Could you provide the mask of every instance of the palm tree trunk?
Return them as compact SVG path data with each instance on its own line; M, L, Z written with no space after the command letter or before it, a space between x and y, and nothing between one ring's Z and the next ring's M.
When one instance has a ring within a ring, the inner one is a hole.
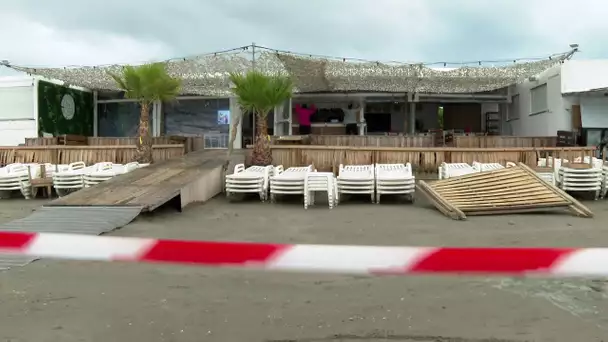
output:
M266 166L272 164L272 155L269 138L268 136L267 113L262 113L258 112L256 115L256 120L257 132L255 140L254 147L252 153L252 164L259 166Z
M237 130L240 124L241 118L242 113L241 115L235 116L234 116L230 119L234 121L231 122L231 131L228 149L228 157L230 157L233 151L234 147L234 143L236 139L237 134Z
M138 133L138 138L136 143L137 151L137 162L142 163L152 163L152 140L150 136L149 125L150 120L149 115L149 103L145 102L140 103L141 109L139 126Z
M223 167L225 174L227 174L234 148L234 143L236 139L237 134L237 130L239 126L241 119L241 115L231 117L230 130L231 130L230 135L228 149L225 161Z

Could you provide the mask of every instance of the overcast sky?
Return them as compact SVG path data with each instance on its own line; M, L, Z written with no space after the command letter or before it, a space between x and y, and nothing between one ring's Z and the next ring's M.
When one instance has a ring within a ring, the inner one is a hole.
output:
M382 60L414 61L418 62L488 60L508 58L542 56L568 50L569 43L579 43L582 51L576 58L608 58L608 0L280 0L112 0L96 1L74 0L15 0L2 2L0 8L0 60L8 60L13 64L39 66L89 65L137 62L204 53L245 45L252 42L273 48L309 53ZM0 68L0 75L7 74L6 68Z

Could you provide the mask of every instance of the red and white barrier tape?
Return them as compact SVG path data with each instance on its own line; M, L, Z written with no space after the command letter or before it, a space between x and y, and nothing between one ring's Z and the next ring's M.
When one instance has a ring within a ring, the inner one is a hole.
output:
M608 248L476 248L442 247L438 248L414 247L339 246L331 245L296 245L170 240L60 234L0 232L0 253L34 256L43 258L185 264L218 267L240 267L273 270L346 273L379 275L436 274L489 274L519 276L531 274L561 276L608 276Z

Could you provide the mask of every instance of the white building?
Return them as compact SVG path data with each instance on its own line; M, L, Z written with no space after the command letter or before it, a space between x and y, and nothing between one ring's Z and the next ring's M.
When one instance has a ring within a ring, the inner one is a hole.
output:
M16 146L24 143L25 138L37 137L46 133L51 134L76 134L93 133L93 97L91 92L83 88L73 86L65 87L61 81L53 81L37 76L8 76L0 78L0 146ZM88 94L91 108L82 108L81 101L82 94ZM44 92L50 87L58 91L50 93Z
M558 130L571 131L582 128L608 128L608 60L568 60L561 64L549 69L523 83L510 87L510 103L504 117L502 134L518 136L554 136Z
M565 54L555 58L495 67L465 67L454 69L438 69L418 64L388 64L317 58L265 51L255 58L255 69L272 74L291 75L296 91L292 100L270 113L268 118L269 134L278 135L298 134L299 123L292 109L296 104L315 104L318 110L311 125L313 135L345 135L346 127L340 114L343 108L353 103L361 105L359 134L402 134L425 133L442 128L460 134L470 133L518 135L555 136L557 129L568 129L559 119L550 121L553 126L528 124L526 120L541 121L549 116L540 111L534 116L527 110L521 110L532 86L542 86L542 80L514 86L517 82L537 74L561 73L560 61L570 55ZM180 98L175 103L154 103L150 111L152 135L201 135L220 142L211 145L225 147L232 128L224 118L240 116L239 107L232 91L228 71L245 72L254 68L253 60L247 51L236 55L218 54L171 61L172 76L185 80ZM82 115L75 120L62 118L57 103L50 103L56 107L43 115L39 114L46 106L36 104L34 89L22 95L32 99L31 108L22 107L23 119L41 121L30 123L29 129L35 129L28 136L38 136L43 133L106 136L134 136L139 120L139 107L136 100L125 98L107 72L120 73L121 65L91 68L13 68L49 79L61 80L67 84L89 89L91 96L79 102ZM255 126L252 116L244 117L236 131L235 149L253 142ZM508 110L512 98L518 110ZM0 103L0 112L11 112L10 108L3 110ZM564 106L560 91L560 108ZM11 142L0 142L0 145L15 144Z
M34 137L38 136L37 125L37 111L36 107L37 99L37 94L35 90L35 78L23 76L1 77L0 80L0 146L12 146L24 143L24 137Z

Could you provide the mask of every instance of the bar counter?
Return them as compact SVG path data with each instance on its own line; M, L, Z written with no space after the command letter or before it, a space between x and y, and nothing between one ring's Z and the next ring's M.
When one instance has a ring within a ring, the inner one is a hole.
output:
M311 123L311 134L316 135L346 135L346 124L338 122L340 123ZM299 135L299 124L292 124L292 135ZM366 125L363 123L359 123L357 127L361 127L361 125Z

